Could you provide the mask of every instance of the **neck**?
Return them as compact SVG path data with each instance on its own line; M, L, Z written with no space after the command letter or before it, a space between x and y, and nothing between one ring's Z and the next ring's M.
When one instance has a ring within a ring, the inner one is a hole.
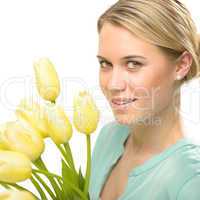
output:
M183 131L181 127L181 122L180 117L176 110L179 110L180 106L180 101L179 99L177 106L175 106L175 112L174 110L174 106L172 105L171 105L167 107L161 112L157 114L152 117L151 118L150 122L146 123L138 123L134 124L127 142L127 148L133 152L139 154L153 154L161 152L163 150L173 144L179 139L183 138Z

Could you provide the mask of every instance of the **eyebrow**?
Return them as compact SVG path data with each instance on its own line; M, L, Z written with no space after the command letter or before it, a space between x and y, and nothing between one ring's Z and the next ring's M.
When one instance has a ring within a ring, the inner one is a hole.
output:
M129 56L122 57L121 60L125 60L133 58L140 58L145 60L146 58L142 56L138 55L127 55ZM109 60L104 57L99 55L98 56L97 54L97 58L107 60Z

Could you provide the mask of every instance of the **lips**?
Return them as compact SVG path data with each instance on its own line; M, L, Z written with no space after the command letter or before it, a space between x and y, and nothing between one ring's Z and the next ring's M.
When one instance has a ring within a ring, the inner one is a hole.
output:
M113 99L111 100L111 104L112 108L118 112L123 112L123 113L128 111L128 110L133 103L137 100L136 98L132 99L128 98L130 99Z
M132 102L136 100L136 98L115 98L111 100L112 103L118 105L124 105Z

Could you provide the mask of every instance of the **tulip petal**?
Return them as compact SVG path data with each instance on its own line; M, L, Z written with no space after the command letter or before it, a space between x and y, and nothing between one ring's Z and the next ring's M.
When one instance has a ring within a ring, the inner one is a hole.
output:
M36 83L38 91L41 97L46 100L53 102L55 102L55 101L58 96L60 92L60 84L58 76L53 64L52 63L48 58L41 58L36 62L34 62L34 68Z

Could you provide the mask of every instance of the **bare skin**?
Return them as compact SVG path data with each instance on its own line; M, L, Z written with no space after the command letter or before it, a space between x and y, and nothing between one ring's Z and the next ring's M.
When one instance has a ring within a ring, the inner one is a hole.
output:
M130 126L131 133L125 145L125 151L112 170L103 187L100 196L101 200L115 200L122 195L127 185L128 175L136 166L141 165L149 159L174 144L184 136L178 111L180 106L180 91L177 85L176 75L181 75L183 78L188 72L192 62L192 58L190 54L184 51L177 63L172 62L167 55L157 47L136 37L127 30L121 27L105 23L100 33L99 40L99 48L98 57L100 62L99 81L101 89L111 106L114 116L119 123ZM139 99L123 110L119 110L113 107L112 99L116 97L135 97ZM130 55L138 55L144 58L134 57L125 58Z

